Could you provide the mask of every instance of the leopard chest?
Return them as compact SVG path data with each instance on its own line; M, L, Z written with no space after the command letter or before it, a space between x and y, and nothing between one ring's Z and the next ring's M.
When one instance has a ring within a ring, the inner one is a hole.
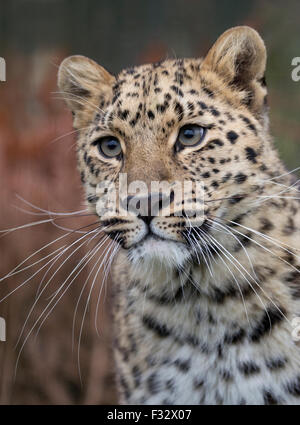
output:
M249 326L243 307L235 298L222 306L217 303L208 304L207 299L186 294L187 299L166 303L158 302L154 297L140 296L139 303L133 300L137 294L135 290L118 304L115 323L116 334L115 353L118 377L123 403L174 404L272 404L298 401L288 388L297 385L295 371L300 365L299 350L293 345L289 330L284 323L274 323L275 335L267 328L263 331L261 327L264 319L262 314L261 320Z

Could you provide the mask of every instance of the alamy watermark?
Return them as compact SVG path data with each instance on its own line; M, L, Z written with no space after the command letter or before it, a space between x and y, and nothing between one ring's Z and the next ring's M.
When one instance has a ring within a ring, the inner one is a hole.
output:
M98 184L96 190L96 207L98 215L103 218L108 218L116 215L127 216L161 216L166 217L171 215L178 216L202 218L204 210L204 186L203 182L197 182L189 180L169 182L167 181L152 181L148 186L144 181L138 180L133 181L128 184L127 173L120 173L117 187L115 182L103 181Z
M4 58L0 57L0 82L5 82L6 80L6 62ZM6 322L4 318L0 317L0 342L5 342L6 340Z
M291 324L293 328L292 333L291 332L293 340L296 342L300 341L300 317L294 317L292 321L291 320Z
M6 322L4 318L0 317L0 341L5 342L6 340Z
M299 82L300 80L300 57L294 57L292 60L291 65L295 68L292 71L291 76L292 80L296 82Z
M5 82L6 80L6 62L4 58L0 57L0 82Z

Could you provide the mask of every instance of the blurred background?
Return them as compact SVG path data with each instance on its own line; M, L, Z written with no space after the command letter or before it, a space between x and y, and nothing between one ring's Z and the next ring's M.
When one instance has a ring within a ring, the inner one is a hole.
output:
M291 59L300 55L300 2L295 0L278 1L252 0L245 2L208 0L144 0L0 0L0 56L6 59L6 82L0 82L0 230L48 218L40 211L24 202L18 195L40 208L58 212L78 211L84 209L83 196L77 171L70 113L56 92L56 73L61 60L69 54L81 54L91 57L113 73L117 73L124 67L165 58L203 56L222 31L236 25L249 25L258 30L265 40L268 51L267 79L271 112L271 130L282 157L290 170L300 165L300 84L291 79ZM87 248L83 246L58 270L49 287L38 300L28 320L28 314L36 299L41 281L45 283L60 263L44 278L47 267L38 272L48 259L41 260L60 246L63 242L46 247L28 260L23 267L36 262L34 266L0 282L0 317L5 318L7 325L7 342L0 342L0 404L110 404L116 402L110 349L111 339L109 280L102 296L96 321L99 329L99 337L95 329L95 317L99 286L92 293L90 305L85 318L80 345L80 364L82 384L79 375L78 346L89 286L81 293L83 284L92 270L93 261L73 283L41 327L34 326L55 291L85 254ZM66 233L51 222L4 234L0 232L0 276L4 276L27 257L44 245ZM75 229L93 222L92 217L76 216L55 221L61 226ZM23 340L15 347L25 322ZM72 345L73 318L80 297L74 324L74 340ZM26 341L20 356L18 355L25 337ZM101 284L103 276L97 276Z

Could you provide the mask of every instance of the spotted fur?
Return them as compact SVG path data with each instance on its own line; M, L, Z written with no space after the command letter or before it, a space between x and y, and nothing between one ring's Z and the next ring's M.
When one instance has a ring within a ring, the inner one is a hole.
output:
M295 186L291 191L292 180L279 159L268 131L267 93L265 80L266 50L260 36L250 27L236 27L226 32L220 37L204 59L177 59L125 69L116 78L91 60L78 56L67 58L60 67L59 84L74 115L74 126L78 131L78 162L90 209L96 213L101 194L97 188L101 181L113 182L118 186L120 173L127 173L128 181L141 180L148 185L154 180L171 182L188 180L203 182L205 194L204 221L199 226L192 217L188 221L183 213L187 205L172 203L172 215L145 220L137 216L123 217L120 210L109 220L98 217L122 246L113 266L114 314L116 374L122 403L197 404L300 404L300 349L292 337L291 319L300 315L299 238L300 209ZM180 128L190 122L207 128L205 138L199 146L175 150L175 141ZM111 159L103 158L97 149L97 139L111 134L121 141L123 156Z

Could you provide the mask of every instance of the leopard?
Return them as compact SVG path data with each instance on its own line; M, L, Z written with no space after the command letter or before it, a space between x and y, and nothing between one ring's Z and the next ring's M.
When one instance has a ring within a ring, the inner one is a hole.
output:
M256 30L247 26L238 26L225 31L212 46L204 58L166 59L159 62L125 68L116 77L91 59L78 55L68 57L61 63L58 74L58 85L73 116L79 169L89 211L95 214L105 233L118 248L111 265L113 346L115 374L120 404L181 405L251 405L300 404L300 363L299 332L294 325L300 315L299 240L300 213L297 180L281 161L270 131L266 78L267 53L265 43ZM172 189L169 194L153 189L152 182L182 183L186 181L201 185L203 196L198 197L193 189L189 198L177 203ZM107 215L102 206L113 187L118 201ZM121 175L126 176L126 191L121 190ZM139 191L131 189L136 181L144 184ZM137 207L156 205L159 213L155 214L148 208ZM191 205L202 214L189 214Z

